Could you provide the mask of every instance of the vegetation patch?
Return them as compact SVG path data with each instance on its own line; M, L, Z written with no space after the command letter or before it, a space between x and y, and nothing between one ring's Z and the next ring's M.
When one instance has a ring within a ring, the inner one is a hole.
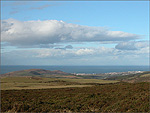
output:
M67 79L57 78L59 79L55 78L51 78L37 77L27 76L25 77L2 77L1 80L1 90L5 90L20 89L18 90L23 89L37 89L52 88L56 88L73 87L84 87L91 86L97 84L102 84L113 83L117 83L118 81L105 80L91 79Z
M1 93L1 111L4 112L150 112L149 106L149 83L118 83L116 84L110 84L100 85L89 87L81 87L75 88L71 87L65 88L42 89L26 90L28 89L20 90L2 90Z
M145 74L140 77L150 77L150 74Z

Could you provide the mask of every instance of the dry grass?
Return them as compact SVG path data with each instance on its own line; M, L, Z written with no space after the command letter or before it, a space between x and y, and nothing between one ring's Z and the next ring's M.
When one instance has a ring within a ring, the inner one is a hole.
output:
M25 89L38 89L55 88L59 88L76 87L87 87L92 86L91 83L93 84L94 83L104 84L111 83L115 83L119 81L102 80L96 79L63 79L49 78L33 77L2 77L1 79L0 77L1 83L1 90L7 90L18 89L16 90Z
M101 84L106 83L116 83L120 81L112 80L114 81L110 80L106 80L94 79L61 79L67 81L72 82L85 83L103 83Z
M9 83L5 85L3 84L2 83L1 90L12 90L16 89L14 90L28 89L40 89L55 88L61 88L76 87L89 87L93 85L56 85L54 86L46 84L20 84L14 85L13 83Z
M145 75L141 75L141 77L150 77L150 74L143 74Z

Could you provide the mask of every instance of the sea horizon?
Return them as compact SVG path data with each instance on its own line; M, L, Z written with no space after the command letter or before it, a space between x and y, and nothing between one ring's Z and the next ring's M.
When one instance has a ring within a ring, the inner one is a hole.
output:
M95 73L95 74L102 73L116 72L120 72L137 71L149 71L150 69L150 67L146 65L85 65L87 66L83 65L1 65L0 70L0 74L8 73L8 72L24 70L29 69L38 69L53 70L51 71L55 70L59 70L69 73L92 73L90 74Z

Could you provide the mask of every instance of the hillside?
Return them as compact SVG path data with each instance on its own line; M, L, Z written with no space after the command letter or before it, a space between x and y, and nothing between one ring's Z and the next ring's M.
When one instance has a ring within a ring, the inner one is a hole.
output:
M114 76L106 78L105 80L117 80L125 82L133 83L138 82L150 82L150 71L146 71L146 72L134 74L127 75L121 76Z
M72 75L73 77L73 74L67 73L59 70L49 71L51 70L37 69L29 69L27 70L15 71L4 74L1 74L0 77L15 76L33 76L48 77L63 77L65 74L65 76L68 75Z
M7 77L24 76L40 77L57 78L65 78L82 79L97 79L110 80L114 80L126 82L133 82L131 83L138 82L150 82L150 71L143 72L139 73L135 73L121 72L115 72L115 74L112 74L114 75L108 73L100 74L94 74L96 75L90 74L83 74L85 75L75 74L67 73L59 70L49 71L51 70L37 69L27 69L29 70L25 70L10 72L5 74L1 74L0 77ZM126 75L123 74L126 73Z

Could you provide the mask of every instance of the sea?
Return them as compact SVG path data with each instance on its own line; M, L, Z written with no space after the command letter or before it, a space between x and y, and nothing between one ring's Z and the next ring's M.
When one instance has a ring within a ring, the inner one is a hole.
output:
M31 65L33 66L29 65L31 66L27 65L29 66L17 65L18 66L14 65L12 67L12 65L10 66L6 65L8 66L4 65L6 66L0 66L0 74L9 73L7 72L17 71L29 69L38 69L53 70L59 70L69 73L78 73L93 74L93 73L95 74L104 73L117 72L121 72L136 71L150 71L150 67L148 66L35 66Z

